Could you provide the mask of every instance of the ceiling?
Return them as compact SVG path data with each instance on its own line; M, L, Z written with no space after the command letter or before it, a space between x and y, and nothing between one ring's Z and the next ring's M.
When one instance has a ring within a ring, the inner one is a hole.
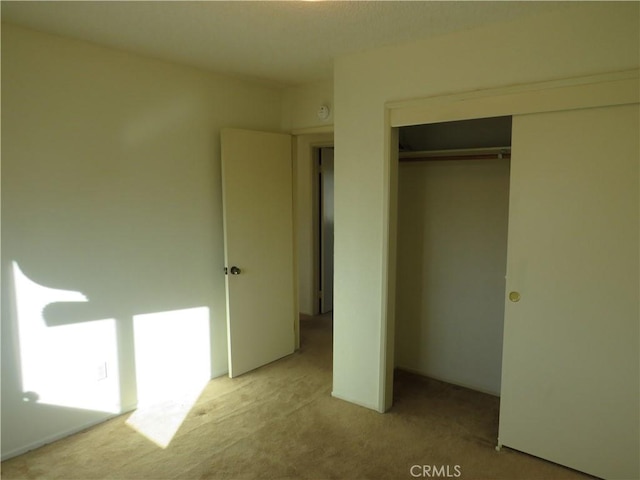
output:
M483 25L570 7L581 2L525 1L469 2L453 1L1 1L2 21L18 24L42 31L68 36L171 61L219 72L268 81L280 85L298 85L332 78L333 58L356 52L474 28Z

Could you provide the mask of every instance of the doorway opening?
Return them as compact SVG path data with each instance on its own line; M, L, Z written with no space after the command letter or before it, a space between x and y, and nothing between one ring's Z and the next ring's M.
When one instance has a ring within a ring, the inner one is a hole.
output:
M399 128L399 138L395 355L395 368L499 396L501 377L510 167L511 117L490 118L419 125Z
M324 174L320 173L320 159L326 168L333 153L333 132L304 134L295 137L294 145L295 159L294 165L295 185L295 203L297 248L298 308L299 316L294 328L296 337L296 349L300 349L306 338L301 323L307 328L314 328L314 324L328 323L332 335L332 303L324 306L329 312L321 316L322 307L320 295L323 279L331 281L329 293L333 292L332 284L333 278L333 252L325 253L323 257L328 265L322 269L321 264L321 236L323 231L320 196L322 188ZM333 241L333 214L324 229L326 235ZM333 189L329 197L333 202ZM329 243L325 240L325 246Z
M332 133L315 136L298 136L298 213L299 293L300 317L299 315L297 348L307 351L316 351L315 355L322 357L325 364L330 366L333 353L333 268L334 182L333 163L334 153Z
M318 313L323 314L330 313L333 309L333 285L334 263L334 147L323 147L317 149L318 183L318 254L317 275L319 288L318 293Z

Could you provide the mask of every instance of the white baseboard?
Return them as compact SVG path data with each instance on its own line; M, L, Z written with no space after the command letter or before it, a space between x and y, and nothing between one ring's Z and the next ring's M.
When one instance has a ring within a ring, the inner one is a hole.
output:
M343 396L332 391L331 396L337 399L345 401L362 407L376 411L381 413L385 413L384 412L379 410L377 405L375 406L371 404L369 404Z
M122 412L118 413L109 414L103 418L89 422L65 431L54 434L24 446L19 447L8 452L3 452L0 458L1 462L23 454L33 450L75 434L119 416L130 412L136 409L138 405L133 405L122 410Z

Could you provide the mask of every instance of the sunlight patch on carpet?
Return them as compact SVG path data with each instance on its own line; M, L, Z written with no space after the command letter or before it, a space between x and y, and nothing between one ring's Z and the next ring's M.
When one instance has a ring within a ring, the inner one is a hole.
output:
M128 419L126 423L162 448L168 446L211 377L211 361L209 323L209 309L205 307L195 308L134 316L134 338L138 400L138 408Z

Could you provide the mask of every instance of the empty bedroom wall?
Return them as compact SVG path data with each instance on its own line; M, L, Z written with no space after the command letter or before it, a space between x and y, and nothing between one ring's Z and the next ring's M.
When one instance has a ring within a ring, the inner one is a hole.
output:
M280 90L82 42L2 24L2 456L10 456L136 406L142 385L155 384L179 391L184 374L196 369L201 377L225 374L227 364L219 137L220 128L231 127L278 131L282 123ZM185 360L189 356L196 363L193 370ZM200 357L191 356L197 344Z

